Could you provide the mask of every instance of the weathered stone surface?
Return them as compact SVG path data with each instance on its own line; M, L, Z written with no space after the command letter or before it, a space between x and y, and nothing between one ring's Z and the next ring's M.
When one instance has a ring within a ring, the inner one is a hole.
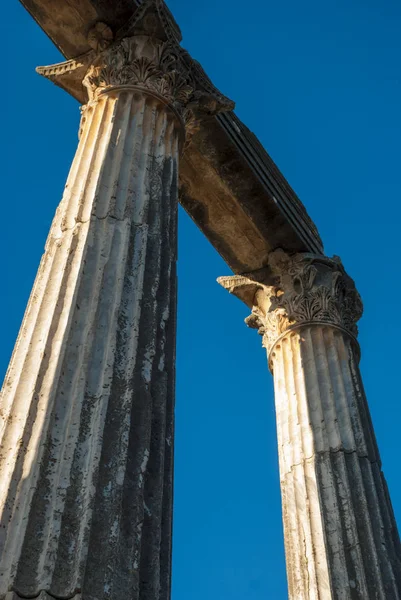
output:
M49 595L47 592L42 591L39 595L40 596L35 596L35 600L54 600L54 596ZM10 592L5 595L5 600L21 600L22 596L19 595L14 592ZM70 600L82 600L82 596L78 593L71 598L68 599Z
M271 360L274 374L285 540L290 598L380 599L397 600L401 593L401 557L399 537L381 468L380 461L364 393L351 341L344 333L327 325L316 326L310 325L284 336L274 348Z
M274 376L274 382L286 556L290 599L295 600L325 599L342 600L399 600L401 596L401 549L399 535L385 481L381 469L381 463L359 370L356 322L362 314L362 305L353 282L345 272L339 260L310 255L289 256L278 250L270 256L270 270L259 273L259 280L238 276L221 278L220 283L252 308L252 315L246 320L249 325L258 329L269 354L269 364Z
M2 399L3 422L0 457L2 522L1 527L0 595L12 588L24 597L34 597L43 589L56 597L68 598L81 591L85 600L113 598L152 599L169 597L171 530L176 285L176 224L179 133L182 127L174 112L156 99L133 90L106 93L86 109L81 138L62 202L58 208L5 383Z

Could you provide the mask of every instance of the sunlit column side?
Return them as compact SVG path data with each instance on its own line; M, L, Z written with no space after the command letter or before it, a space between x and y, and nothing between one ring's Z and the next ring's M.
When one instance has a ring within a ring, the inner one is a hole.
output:
M79 143L62 200L56 213L3 388L1 399L0 508L0 598L81 598L85 600L169 600L171 583L171 538L173 471L178 171L179 155L194 116L205 106L210 113L233 106L216 91L196 63L192 72L190 55L180 49L170 17L160 1L148 1L130 24L132 35L110 45L112 33L104 24L93 32L98 47L81 61L71 61L39 70L67 89L80 67L89 100L83 111ZM153 35L144 35L149 25Z
M280 250L271 255L269 268L257 278L237 276L219 278L221 285L244 301L253 311L246 321L249 326L258 329L267 350L274 381L284 532L290 600L399 600L401 596L401 550L398 532L386 484L382 473L379 455L358 365L359 357L356 322L362 316L362 304L353 282L346 274L339 260L308 254L290 257Z

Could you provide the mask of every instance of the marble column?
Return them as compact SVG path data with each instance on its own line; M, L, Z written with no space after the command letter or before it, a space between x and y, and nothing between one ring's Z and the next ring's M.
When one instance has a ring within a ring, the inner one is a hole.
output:
M352 280L345 272L339 259L307 254L291 256L277 250L270 257L269 267L263 272L248 276L221 277L219 283L246 303L253 312L245 321L262 335L274 381L283 518L289 593L290 600L399 600L401 596L401 552L400 541L388 491L381 469L381 463L359 369L359 352L356 323L362 314L362 305Z
M97 25L90 35L95 49L82 58L39 70L64 88L76 86L77 71L89 96L81 120L80 139L62 200L55 216L1 395L0 464L0 598L81 598L85 600L166 600L170 599L173 475L177 214L179 157L196 116L233 107L215 88L178 43L177 29L163 3L148 1L138 10L123 38L115 40L107 25Z

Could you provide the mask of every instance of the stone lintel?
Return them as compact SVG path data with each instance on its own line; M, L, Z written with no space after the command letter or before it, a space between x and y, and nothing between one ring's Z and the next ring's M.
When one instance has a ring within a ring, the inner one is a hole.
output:
M180 203L231 268L237 273L254 271L266 266L268 254L279 247L283 247L289 252L323 252L323 247L316 228L308 216L304 207L281 173L255 136L232 112L204 119L181 160L180 177ZM140 4L135 0L121 0L117 3L107 0L77 0L67 3L63 0L23 0L23 4L68 60L93 52L93 44L88 33L99 22L107 23L114 35L130 23L134 10ZM84 96L81 81L78 76L76 82L70 82L70 93L83 102Z

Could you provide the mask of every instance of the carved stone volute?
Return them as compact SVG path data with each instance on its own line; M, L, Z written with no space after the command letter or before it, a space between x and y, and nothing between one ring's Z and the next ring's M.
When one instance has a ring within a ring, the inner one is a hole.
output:
M96 102L101 94L127 87L132 87L159 98L174 110L185 126L187 137L196 131L198 121L205 116L234 109L234 103L220 93L207 76L198 62L192 59L188 52L180 46L181 34L163 0L147 0L137 10L125 26L113 36L111 29L104 23L97 23L88 34L88 43L93 49L84 55L62 63L45 67L38 67L37 72L51 80L79 99L84 104Z
M223 287L241 299L251 308L252 312L246 320L247 326L257 329L263 337L263 344L269 353L277 341L286 331L308 324L330 324L345 331L355 339L358 332L356 323L361 318L363 310L361 300L353 281L346 273L338 257L328 258L320 255L306 254L289 255L278 249L270 255L269 268L257 277L250 275L242 276L222 277L217 280Z

